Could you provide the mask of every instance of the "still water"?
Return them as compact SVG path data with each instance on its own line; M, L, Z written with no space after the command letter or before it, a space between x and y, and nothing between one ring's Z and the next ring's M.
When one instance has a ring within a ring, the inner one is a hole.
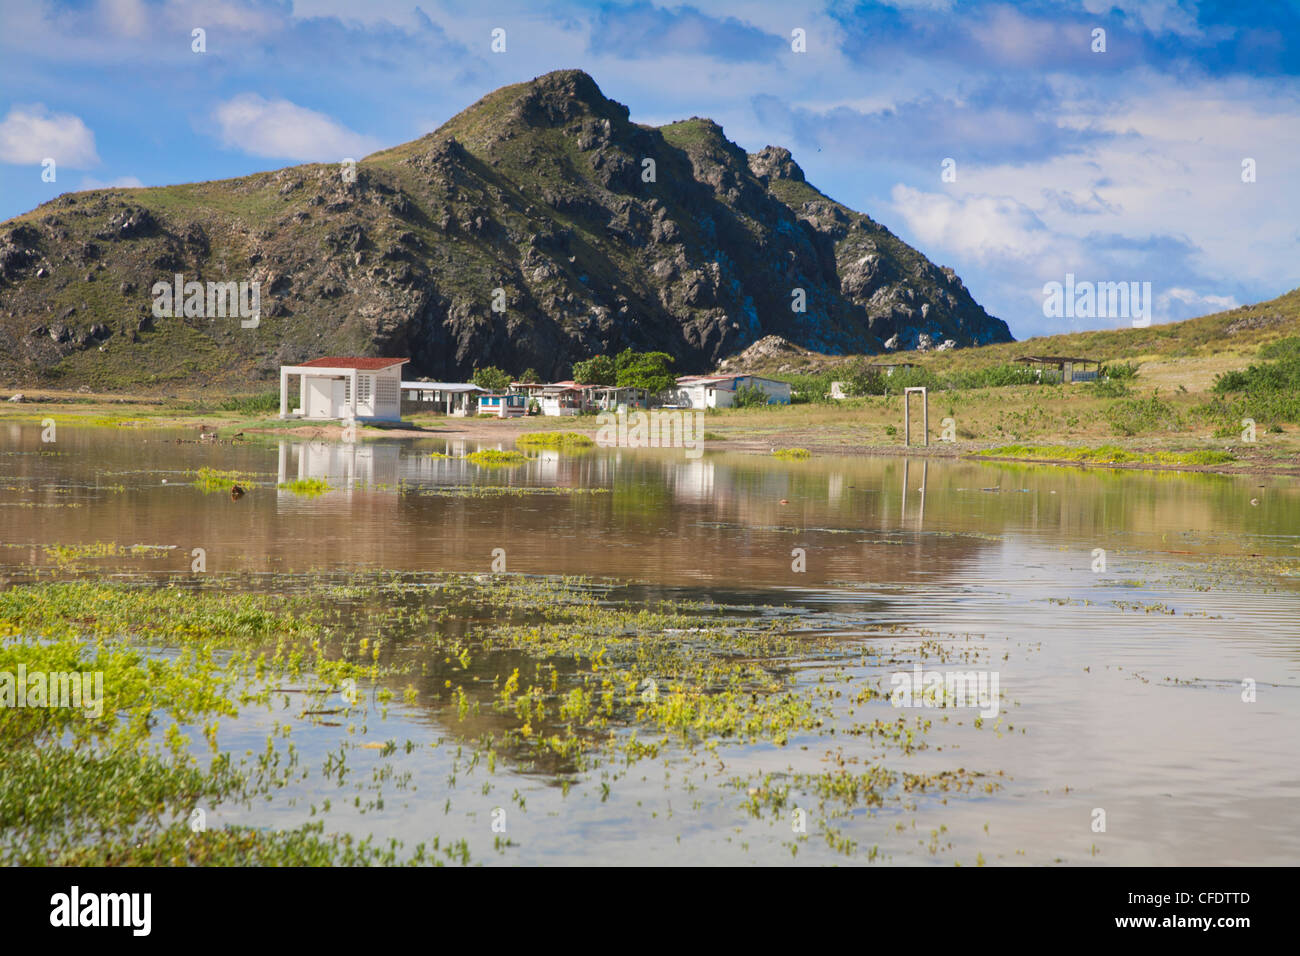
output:
M628 584L625 599L709 602L781 619L850 647L888 643L883 667L819 651L785 661L796 687L812 688L843 707L836 684L880 678L887 699L892 673L909 672L936 645L996 673L1004 713L974 730L975 710L908 711L879 700L873 717L933 717L925 748L888 754L890 769L919 775L978 769L996 788L851 807L835 823L835 839L820 839L816 819L793 856L789 811L751 813L742 806L771 783L882 759L877 741L849 731L853 719L777 744L728 740L711 749L668 746L657 758L567 776L522 762L467 769L456 713L435 695L393 704L366 722L376 739L415 740L413 752L360 749L341 728L320 723L294 728L307 767L345 746L359 772L345 783L308 774L265 805L216 808L208 820L272 828L298 826L324 795L333 797L326 827L385 838L466 840L477 863L545 863L1208 864L1300 862L1300 488L1291 480L894 458L818 457L798 463L731 453L596 449L578 454L542 451L517 468L485 469L460 458L480 444L431 439L343 444L271 441L219 446L195 443L193 432L61 427L53 445L32 425L0 429L0 586L63 575L50 547L107 543L155 546L137 556L90 560L92 576L189 579L194 549L203 549L207 575L235 577L244 586L362 572L460 572L579 576ZM222 747L257 749L277 716L253 710L222 726ZM256 480L241 499L199 491L191 473L204 467L250 473ZM276 486L300 478L323 478L332 490L311 498ZM509 848L494 849L491 813L510 807Z

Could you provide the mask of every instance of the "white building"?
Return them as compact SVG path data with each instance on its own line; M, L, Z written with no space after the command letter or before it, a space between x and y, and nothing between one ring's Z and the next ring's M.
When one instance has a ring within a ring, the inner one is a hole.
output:
M411 381L402 381L401 385L402 397L409 411L434 411L453 416L461 417L475 413L477 405L477 396L487 390L471 383L458 383Z
M757 387L767 396L768 404L790 404L791 391L789 383L747 374L731 375L682 376L678 378L676 387L661 394L665 404L699 409L732 407L737 389L747 386Z
M405 358L323 357L295 366L282 366L280 370L280 419L300 418L318 420L401 421L401 368L410 360Z

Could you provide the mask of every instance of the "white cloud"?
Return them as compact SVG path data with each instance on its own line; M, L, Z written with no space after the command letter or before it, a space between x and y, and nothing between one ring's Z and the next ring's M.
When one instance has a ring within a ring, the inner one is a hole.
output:
M1166 314L1171 312L1174 303L1192 307L1197 314L1212 313L1236 308L1241 304L1232 296L1222 296L1210 294L1202 294L1188 288L1172 288L1157 297L1156 302L1158 311Z
M59 166L75 168L89 168L99 164L94 135L79 117L69 114L53 114L40 103L27 106L14 106L0 123L0 161L20 165L39 164L46 158L53 158Z
M123 176L108 180L102 180L92 177L83 177L80 184L80 189L85 190L115 188L142 188L145 184L135 176Z
M891 192L892 206L923 248L937 248L983 265L1007 265L1013 262L1029 264L1043 257L1048 247L1060 240L1049 232L1034 211L1024 204L1007 196L979 195L954 196L930 192L899 184Z
M1184 36L1201 36L1203 32L1198 25L1195 16L1183 7L1178 0L1129 0L1123 13L1124 17L1140 22L1142 26L1154 34L1172 33ZM1088 13L1099 16L1108 16L1120 5L1113 0L1084 0L1083 7Z
M327 115L282 99L268 100L256 94L246 92L218 105L214 115L221 141L226 145L252 155L301 161L337 161L346 157L359 158L382 147L378 140L351 131Z

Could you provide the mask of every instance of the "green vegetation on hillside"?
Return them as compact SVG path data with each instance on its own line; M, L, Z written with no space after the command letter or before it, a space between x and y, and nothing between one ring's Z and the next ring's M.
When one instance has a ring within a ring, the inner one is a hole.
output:
M1288 337L1269 344L1260 349L1258 358L1266 360L1242 370L1225 372L1217 377L1213 387L1215 397L1197 410L1207 417L1221 422L1228 431L1234 430L1239 420L1250 418L1261 424L1300 421L1300 337Z

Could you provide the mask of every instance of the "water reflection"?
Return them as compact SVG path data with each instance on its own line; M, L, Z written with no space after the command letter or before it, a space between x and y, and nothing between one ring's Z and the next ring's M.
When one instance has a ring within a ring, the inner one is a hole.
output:
M928 824L975 836L964 856L1007 862L1091 861L1091 844L1103 844L1102 862L1291 862L1300 857L1294 728L1299 718L1300 492L1290 479L1050 468L950 460L818 457L798 463L722 452L695 459L670 451L535 452L519 467L487 469L463 459L479 445L460 441L281 442L212 447L189 434L60 427L57 444L41 443L39 426L9 426L0 449L0 572L12 581L35 566L62 573L47 546L109 542L163 546L147 555L119 554L87 563L109 575L129 570L187 577L191 547L206 548L210 572L382 569L488 571L493 549L506 549L510 572L612 577L641 582L636 597L754 604L852 640L893 641L901 629L961 649L989 647L1011 702L1006 728L975 734L954 723L936 725L929 748L899 765L916 771L961 765L1006 770L1005 790L989 800L952 801ZM520 817L521 861L582 861L597 829L675 859L788 861L766 824L746 831L755 855L737 857L735 794L713 794L719 776L711 763L692 798L706 808L688 817L677 792L635 772L610 799L568 800L520 774L532 812ZM429 818L444 819L451 749L426 748L402 765L419 782L380 814L357 815L357 831L409 837ZM424 728L455 734L461 723L440 688L456 673L439 653L418 680L421 703L402 708L378 731L400 740ZM826 770L827 738L811 736L784 749L721 747L729 774ZM868 845L878 840L902 861L916 850L913 832L894 836L892 822L863 817L853 835ZM246 497L205 493L192 482L200 467L254 475ZM316 727L303 744L315 762L339 746L337 729ZM255 748L268 732L256 714L240 716L233 744ZM468 788L457 793L457 808L484 815L501 798ZM1104 842L1086 826L1093 806L1107 806L1116 827ZM488 653L476 663L486 676L509 672L521 661ZM332 490L313 498L279 487L300 478L324 481ZM1244 675L1259 683L1259 702L1243 705L1238 686ZM475 728L500 731L502 721L485 706ZM313 782L298 785L303 806L317 797ZM1092 570L1098 548L1108 554L1106 574ZM801 679L821 682L827 669L809 666ZM474 692L484 704L495 691L487 681ZM454 619L442 625L453 635L471 624ZM807 552L803 571L791 563L793 549ZM652 834L677 811L662 839Z
M32 547L105 541L203 547L224 557L223 569L314 569L379 563L397 570L483 570L493 547L507 548L512 571L619 577L671 585L812 588L835 582L914 582L920 577L961 579L979 556L1015 544L1054 566L1087 568L1094 549L1197 557L1262 555L1283 563L1300 559L1300 501L1290 480L1147 472L1058 469L948 460L820 457L792 464L764 457L712 453L690 460L679 451L595 449L577 455L543 450L518 467L485 469L463 459L477 445L460 441L281 442L217 448L171 436L64 427L55 446L41 444L39 428L10 426L0 462L0 506L7 544ZM258 480L243 499L204 493L192 484L193 472L203 467L251 473ZM278 486L297 479L320 479L332 489L314 498ZM789 555L795 547L807 549L807 571L794 575ZM321 539L349 542L342 552L312 546ZM5 549L0 561L11 562L17 549Z

